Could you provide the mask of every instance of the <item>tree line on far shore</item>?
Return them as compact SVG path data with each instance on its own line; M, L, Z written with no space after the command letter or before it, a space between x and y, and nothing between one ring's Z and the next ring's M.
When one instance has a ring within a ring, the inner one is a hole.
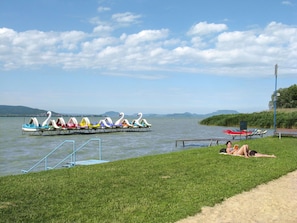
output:
M274 128L274 101L275 95L274 91L271 97L271 101L269 101L269 111L257 112L249 114L232 114L218 115L207 118L200 121L200 124L206 125L225 126L239 126L241 121L246 121L248 126L248 127L263 128ZM276 111L276 128L292 128L297 129L297 85L295 84L287 88L281 88L277 90Z
M248 128L274 128L274 111L264 111L262 112L258 112L247 114L230 114L213 116L200 121L200 124L204 125L225 126L233 127L238 126L238 129L241 121L246 121ZM282 128L297 129L297 109L281 109L276 112L276 128Z

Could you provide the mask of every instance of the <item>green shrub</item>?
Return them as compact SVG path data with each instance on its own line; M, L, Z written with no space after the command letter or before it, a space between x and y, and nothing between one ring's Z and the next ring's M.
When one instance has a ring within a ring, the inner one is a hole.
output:
M274 124L274 111L265 111L264 112L260 112L248 114L230 114L213 116L200 121L200 124L204 125L225 126L239 126L240 121L247 121L248 127L261 128L273 128ZM292 112L284 111L277 111L276 128L297 128L297 113L294 109Z

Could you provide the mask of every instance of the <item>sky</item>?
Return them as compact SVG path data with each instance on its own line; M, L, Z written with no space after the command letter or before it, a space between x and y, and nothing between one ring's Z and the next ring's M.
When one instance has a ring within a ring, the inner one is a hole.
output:
M20 105L62 113L76 113L101 114L108 111L124 112L126 114L145 113L167 114L187 112L205 114L220 110L235 110L242 113L257 112L270 109L268 105L275 88L287 88L297 83L297 0L251 0L247 1L227 0L173 0L167 1L150 0L0 0L0 105ZM275 76L275 64L279 65Z

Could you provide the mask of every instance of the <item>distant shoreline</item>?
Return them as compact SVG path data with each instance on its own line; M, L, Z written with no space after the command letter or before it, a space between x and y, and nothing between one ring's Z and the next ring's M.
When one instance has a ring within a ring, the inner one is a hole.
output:
M18 106L0 105L0 117L45 117L48 110L47 110L32 108L24 106ZM218 111L206 114L199 114L187 112L181 113L163 114L147 113L143 113L144 116L149 117L190 117L203 119L204 118L210 117L215 115L228 114L238 114L239 112L232 110L216 110ZM102 114L98 114L76 113L63 113L55 112L51 110L52 114L52 116L57 117L63 116L66 117L77 116L100 117L116 117L118 116L120 112L114 111L109 111ZM137 112L136 114L125 115L129 117L137 116Z

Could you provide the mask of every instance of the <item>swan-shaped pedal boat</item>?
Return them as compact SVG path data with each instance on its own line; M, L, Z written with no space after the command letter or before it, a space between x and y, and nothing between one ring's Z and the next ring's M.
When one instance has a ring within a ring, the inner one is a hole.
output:
M79 124L79 128L82 129L88 129L90 125L90 121L88 117L83 117Z
M52 114L51 111L48 111L47 114L47 119L41 124L40 125L36 117L31 117L29 123L25 124L22 125L22 131L27 132L33 132L42 130L46 130L50 128L49 124L49 120L50 120Z
M143 114L140 112L137 114L138 118L138 119L133 120L132 123L134 127L145 128L151 127L151 124L147 122L147 120L146 119L142 119Z
M56 120L50 120L52 114L51 111L48 111L46 120L44 120L40 125L36 117L31 117L30 122L22 125L22 130L25 132L32 132L58 130L74 130L67 133L76 133L79 131L86 132L83 130L88 130L93 129L92 133L96 132L96 131L100 132L100 129L113 129L109 131L122 131L121 129L131 128L135 129L136 128L150 128L151 124L147 122L147 120L142 118L142 113L140 112L137 114L138 118L130 122L125 118L125 114L122 112L118 113L120 118L116 121L114 123L110 117L106 117L94 123L91 123L89 117L83 117L79 123L75 117L71 117L66 124L64 117L60 117ZM56 131L59 132L61 131Z

